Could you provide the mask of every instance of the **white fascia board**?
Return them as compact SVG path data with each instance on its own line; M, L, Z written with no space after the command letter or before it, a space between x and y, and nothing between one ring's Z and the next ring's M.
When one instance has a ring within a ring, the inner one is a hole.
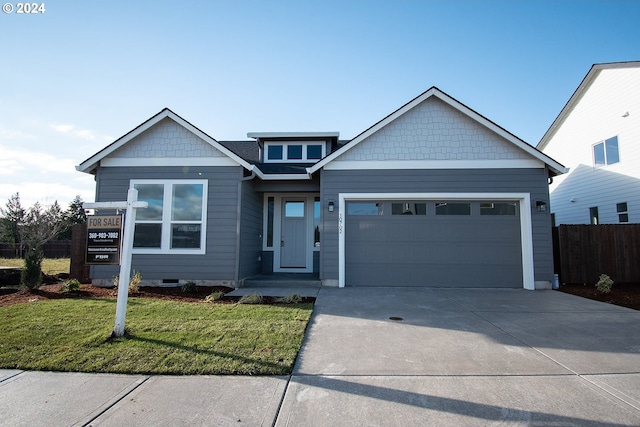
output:
M344 146L320 161L308 169L310 173L313 173L320 169L344 153L348 151L370 136L407 112L431 96L436 92L436 88L432 88L383 119L359 135Z
M432 170L445 169L519 169L544 168L545 163L536 159L512 159L508 160L397 160L381 161L377 160L369 161L337 161L326 165L324 170L383 170L406 169Z
M266 139L289 138L319 138L323 137L334 138L339 138L339 132L333 131L328 132L251 132L247 133L247 138L258 139Z
M552 170L558 174L566 173L567 171L565 167L530 145L515 136L458 101L445 94L438 89L433 87L422 94L359 135L353 140L346 144L343 148L336 151L323 159L308 169L309 173L313 173L328 164L341 155L356 146L361 142L373 134L420 104L429 98L434 96L502 137L534 157L548 165Z
M131 140L135 138L168 116L169 110L165 109L115 141L76 167L76 170L83 172L87 172L93 169L100 161L114 152Z
M602 70L626 68L640 68L640 61L632 61L628 62L622 62L594 64L579 85L551 125L536 146L538 150L543 150L585 94L599 75ZM565 173L569 172L566 169Z
M203 167L208 166L239 166L237 162L227 157L199 157L195 158L181 157L176 158L105 158L100 163L101 167L135 167L158 166L199 166Z
M160 112L94 155L76 167L76 170L88 173L111 154L126 144L161 121L166 118L170 118L183 127L196 135L200 138L231 159L238 165L245 167L247 169L251 168L250 164L228 149L214 139L191 124L167 108Z
M535 280L533 254L533 242L531 209L531 198L529 193L501 193L496 193L339 193L338 208L338 232L339 236L338 255L338 287L344 287L346 278L346 242L345 238L346 200L460 200L469 201L488 200L497 201L504 200L509 201L518 200L520 209L520 220L523 279L523 288L529 290L535 290Z

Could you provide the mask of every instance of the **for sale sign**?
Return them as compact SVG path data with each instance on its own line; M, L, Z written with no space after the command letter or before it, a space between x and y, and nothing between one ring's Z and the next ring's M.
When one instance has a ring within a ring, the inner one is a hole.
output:
M122 229L122 215L100 216L93 215L87 217L87 241L86 264L98 264L102 265L109 264L120 264L121 243Z

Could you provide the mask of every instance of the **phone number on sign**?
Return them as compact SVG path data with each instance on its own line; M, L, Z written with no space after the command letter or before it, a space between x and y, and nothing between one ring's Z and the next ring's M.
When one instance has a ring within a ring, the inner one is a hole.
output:
M2 6L2 11L7 14L15 13L18 14L42 14L46 11L45 7L45 3L16 3L15 5L11 3L4 3Z

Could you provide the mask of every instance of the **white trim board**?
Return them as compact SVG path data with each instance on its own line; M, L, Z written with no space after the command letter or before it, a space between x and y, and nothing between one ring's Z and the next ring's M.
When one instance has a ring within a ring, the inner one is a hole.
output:
M538 160L532 159L514 159L510 160L396 160L380 161L376 160L368 161L345 161L337 160L324 166L324 170L366 170L401 169L427 169L431 170L442 169L514 169L537 168L544 168L544 163Z
M208 166L239 166L237 162L228 157L199 157L195 158L187 157L175 157L157 158L106 158L100 161L100 167L135 167L158 166L199 166L203 167Z
M339 251L338 258L339 263L338 270L338 287L344 287L346 275L345 224L346 201L357 200L463 200L467 201L490 200L494 201L505 200L518 200L520 209L520 226L522 253L523 288L529 290L535 290L531 207L531 198L529 193L339 193L338 216Z

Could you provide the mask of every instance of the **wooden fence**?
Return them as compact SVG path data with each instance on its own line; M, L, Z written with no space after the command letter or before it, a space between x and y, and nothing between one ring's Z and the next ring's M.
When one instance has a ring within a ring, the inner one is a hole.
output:
M43 249L45 258L70 258L71 254L71 240L62 240L60 241L52 241L45 244ZM0 258L22 258L20 251L7 243L0 243Z
M556 262L556 270L562 283L592 284L596 282L601 274L608 274L615 282L622 283L640 282L640 224L614 224L612 225L562 225L557 228L557 234L554 229L554 250Z

